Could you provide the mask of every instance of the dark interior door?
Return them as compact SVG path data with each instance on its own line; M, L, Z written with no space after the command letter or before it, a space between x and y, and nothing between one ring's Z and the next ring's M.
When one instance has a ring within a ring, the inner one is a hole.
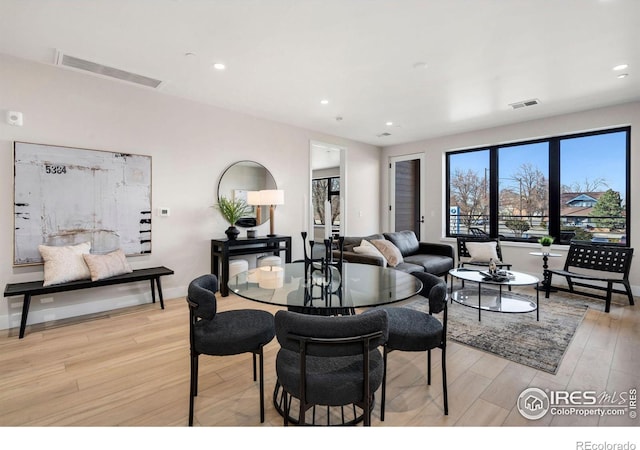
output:
M395 164L395 231L409 230L413 230L420 240L420 226L421 222L420 209L420 159L412 159L414 160L397 161Z

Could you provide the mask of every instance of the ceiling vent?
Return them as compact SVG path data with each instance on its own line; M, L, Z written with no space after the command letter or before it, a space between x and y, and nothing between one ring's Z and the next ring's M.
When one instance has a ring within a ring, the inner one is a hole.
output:
M386 137L391 135L390 133L386 132L383 133L379 134L378 133L377 137Z
M530 99L532 100L528 100L510 104L509 106L510 106L514 109L518 109L531 106L537 105L540 103L538 99Z
M59 66L63 66L81 70L107 77L113 78L153 88L157 88L162 82L159 80L118 69L64 54L60 51L57 51L55 64Z

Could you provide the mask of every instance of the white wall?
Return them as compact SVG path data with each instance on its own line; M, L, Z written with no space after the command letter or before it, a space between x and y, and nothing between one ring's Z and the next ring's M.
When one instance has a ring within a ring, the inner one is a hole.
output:
M347 204L351 206L347 219L348 233L366 234L379 230L380 148L248 116L172 97L155 91L62 68L27 62L0 54L0 112L15 110L24 113L24 126L16 127L0 122L0 283L3 287L7 283L43 279L42 266L13 267L13 141L20 141L152 155L152 199L154 214L152 227L152 254L128 259L134 268L164 265L174 270L175 274L162 280L165 299L184 296L190 279L210 271L210 238L223 236L227 225L213 206L220 174L233 162L246 159L261 163L271 171L279 188L285 190L285 205L279 206L276 215L276 233L294 236L294 259L302 256L300 232L304 224L303 207L309 184L309 140L316 140L347 147ZM141 283L57 294L49 298L36 297L32 302L28 323L36 323L147 302L150 298L148 283ZM0 330L19 326L22 299L14 297L0 303ZM158 207L170 207L172 216L160 219L154 212ZM260 234L268 233L268 223L261 227Z
M640 130L640 101L625 104L537 120L528 121L512 125L465 133L383 148L381 161L382 185L387 187L389 175L387 169L390 156L404 155L424 152L428 161L441 161L441 164L433 164L428 167L426 177L427 206L425 213L427 224L427 230L423 240L432 242L441 241L455 246L455 240L444 238L445 233L444 222L445 192L444 185L445 155L447 151L553 136L631 125L631 230L630 234L632 246L638 247L637 242L640 242L640 199L640 180L636 175L640 169L640 141L635 136L634 131ZM541 260L527 253L537 249L537 244L530 244L502 242L504 260L514 263L513 269L539 275L541 271ZM636 295L640 295L640 261L636 260L632 267L630 278ZM381 212L380 223L388 225L388 189L382 189ZM549 267L561 267L564 263L564 257L550 258ZM552 246L554 252L566 254L566 246Z

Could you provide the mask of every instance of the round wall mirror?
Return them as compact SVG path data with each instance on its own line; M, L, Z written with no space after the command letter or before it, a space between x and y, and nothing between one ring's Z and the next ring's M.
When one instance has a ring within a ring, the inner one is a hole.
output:
M248 202L248 192L264 190L277 189L275 181L271 173L262 165L254 161L244 160L235 163L228 167L222 174L218 184L218 190L217 195L219 199L223 196L229 199L236 199L241 198ZM242 219L235 224L239 227L249 228L266 223L269 219L269 205L263 205L261 206L253 206L253 212L247 217Z

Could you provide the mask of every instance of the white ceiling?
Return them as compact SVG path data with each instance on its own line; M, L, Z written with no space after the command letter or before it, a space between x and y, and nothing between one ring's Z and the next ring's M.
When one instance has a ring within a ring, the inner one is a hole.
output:
M54 65L55 51L164 81L157 91L367 143L384 146L559 114L640 99L640 0L82 0L0 0L0 53ZM540 105L514 110L508 104L536 98ZM619 79L612 67L626 62L627 78ZM216 62L225 62L227 69L219 72L211 67ZM322 98L330 100L328 105L319 104Z

